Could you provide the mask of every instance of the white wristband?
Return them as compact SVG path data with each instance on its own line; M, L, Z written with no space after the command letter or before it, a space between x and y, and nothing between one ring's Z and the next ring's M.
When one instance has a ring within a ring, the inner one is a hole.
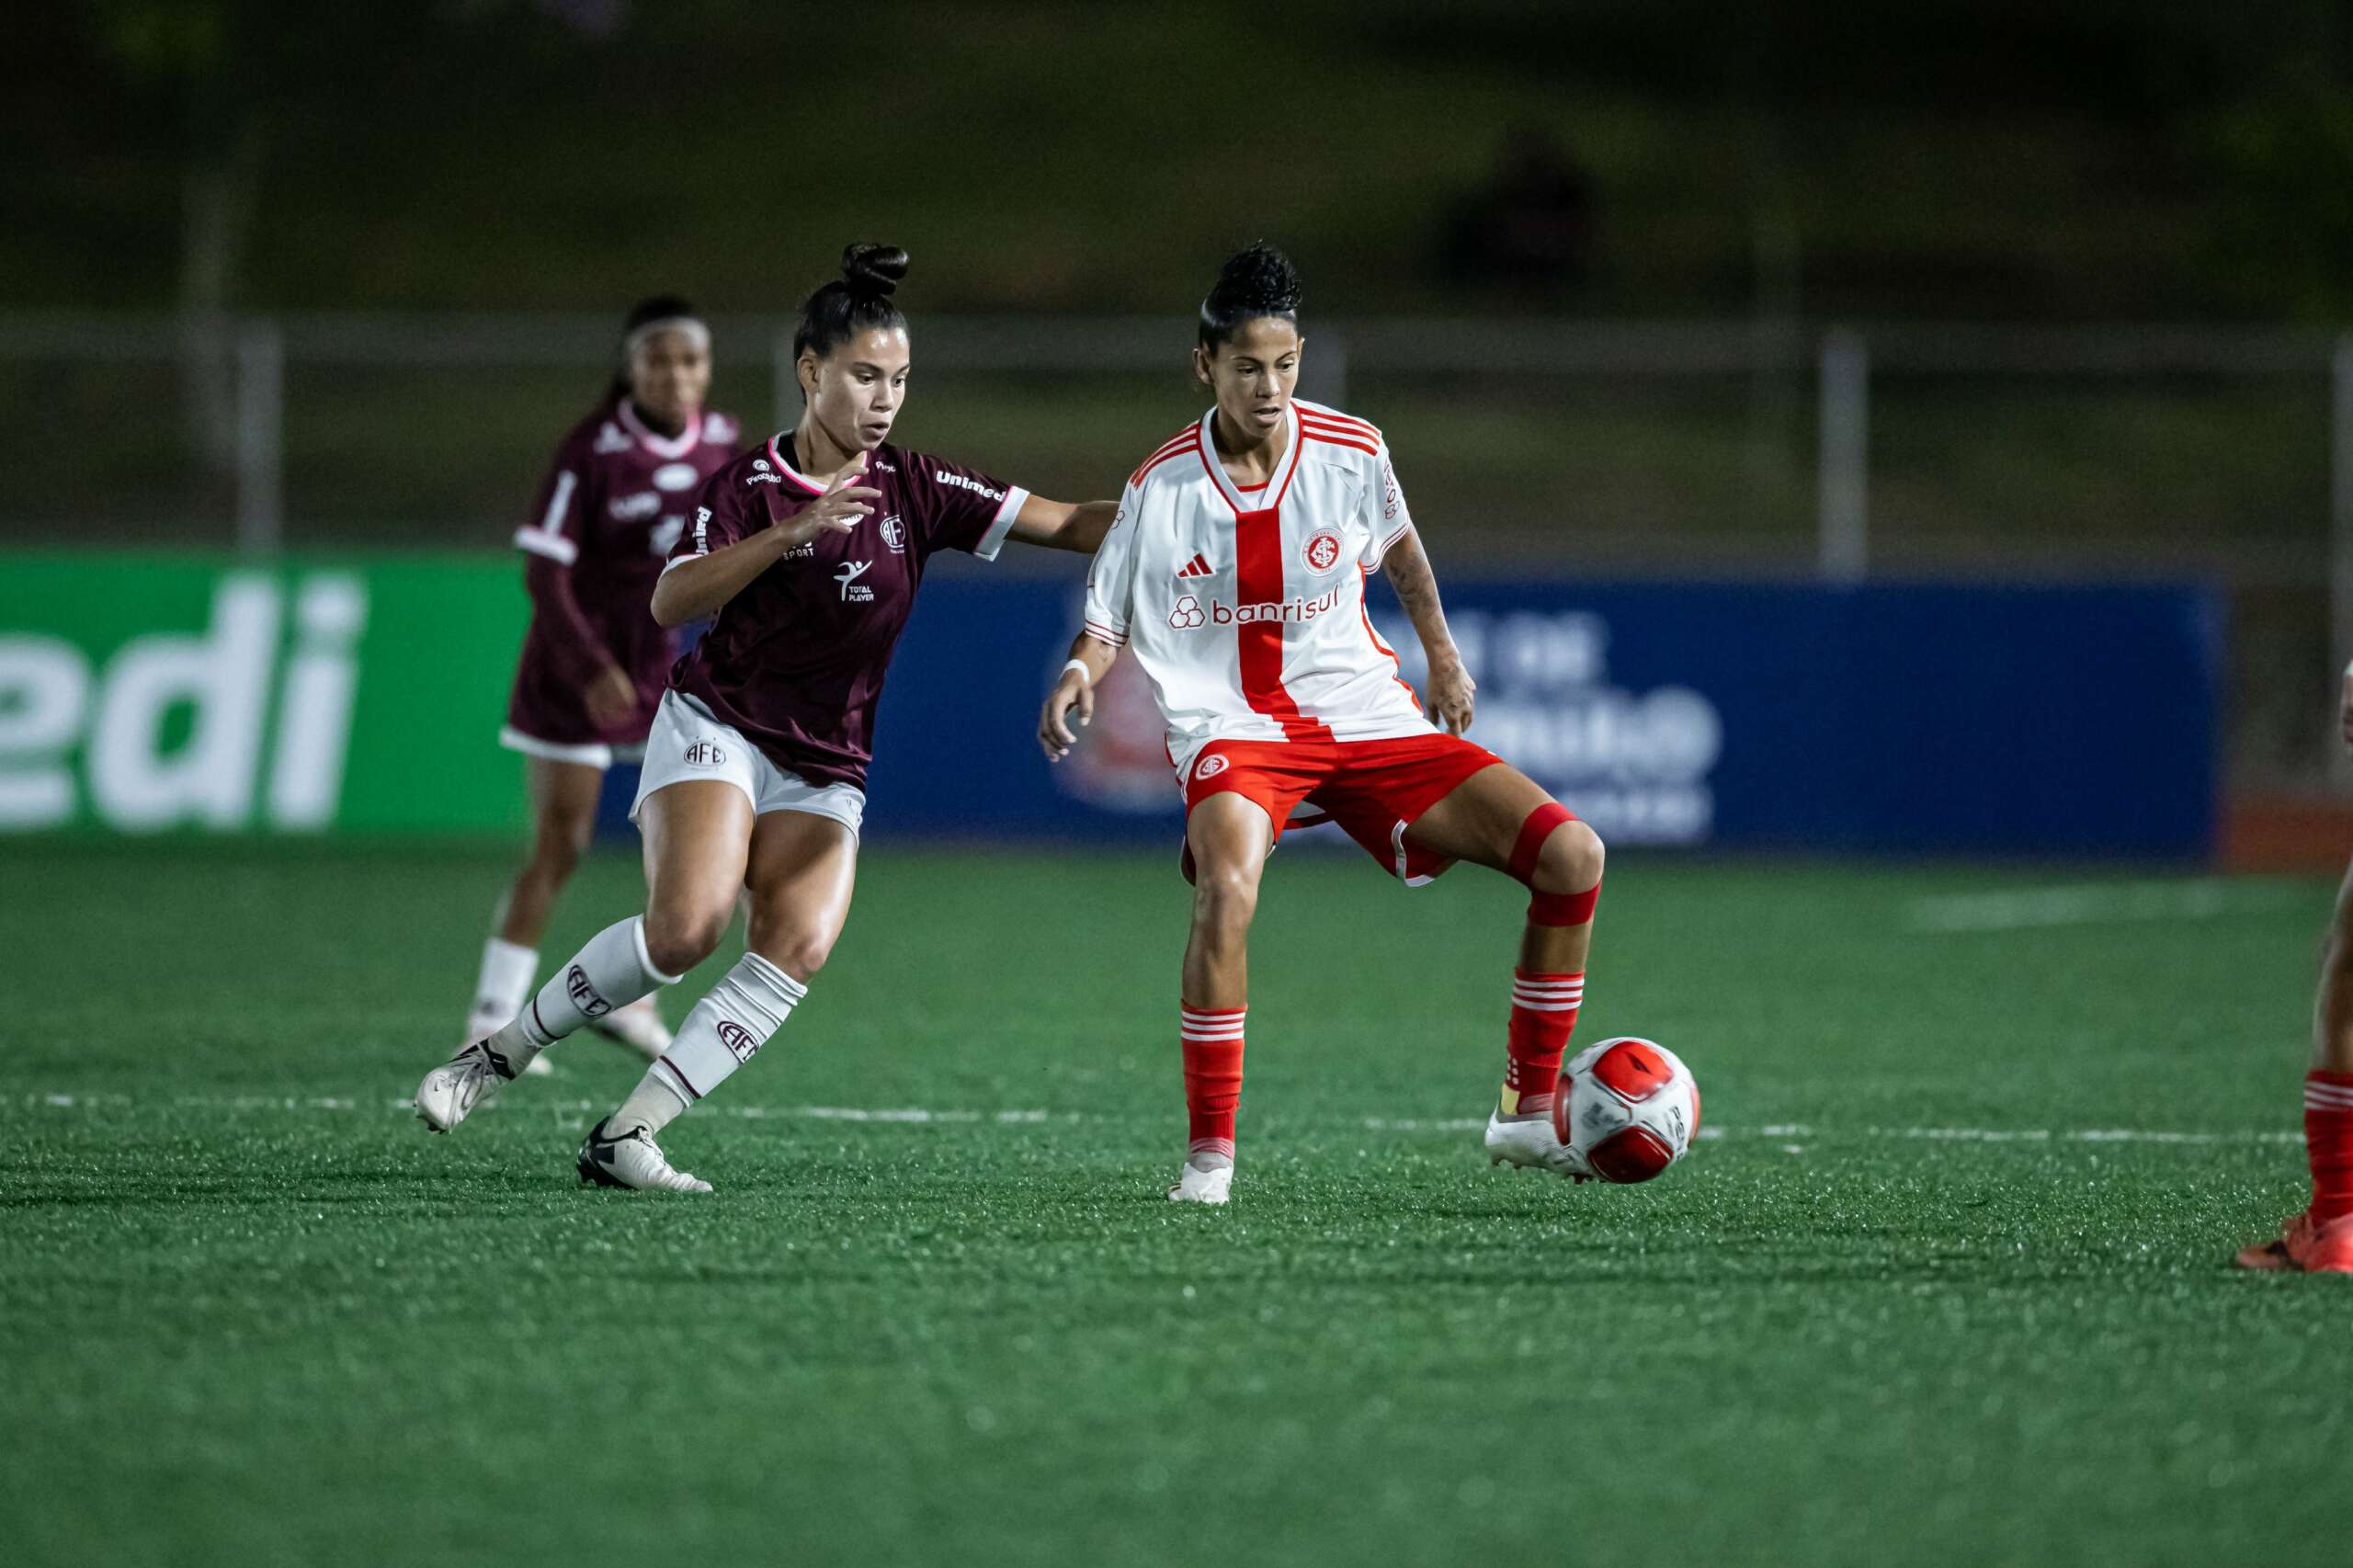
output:
M1066 675L1074 670L1079 672L1091 687L1092 678L1089 667L1085 660L1074 657L1068 661L1058 675L1058 683L1062 675Z

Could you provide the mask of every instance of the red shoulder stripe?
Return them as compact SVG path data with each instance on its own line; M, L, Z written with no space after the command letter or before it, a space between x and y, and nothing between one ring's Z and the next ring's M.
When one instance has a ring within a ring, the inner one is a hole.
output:
M1187 427L1165 440L1154 450L1153 456L1156 458L1189 440L1197 438L1199 434L1198 424Z
M1369 442L1309 426L1302 426L1302 432L1308 440L1337 445L1361 451L1370 455L1378 455L1379 449Z
M1196 452L1199 449L1198 441L1165 448L1147 460L1130 478L1129 485L1140 484L1148 473L1171 459Z
M1379 429L1369 422L1347 415L1302 408L1299 411L1302 419L1318 422L1346 429L1352 429L1358 433L1377 438L1381 435Z

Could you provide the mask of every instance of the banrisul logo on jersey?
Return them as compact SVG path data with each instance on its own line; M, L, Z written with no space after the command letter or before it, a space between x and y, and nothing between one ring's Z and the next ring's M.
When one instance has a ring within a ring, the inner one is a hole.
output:
M1472 738L1518 767L1591 824L1608 844L1687 845L1706 843L1713 832L1716 802L1711 778L1723 750L1724 724L1717 705L1699 691L1678 684L1640 688L1614 681L1609 667L1610 626L1602 615L1583 611L1497 610L1466 608L1449 610L1449 622L1467 665L1478 682ZM1394 612L1376 617L1381 635L1399 653L1404 677L1423 690L1427 680L1423 652L1410 624Z
M478 738L494 734L522 627L510 572L482 562L321 563L245 570L195 557L149 558L43 556L13 558L0 574L0 834L48 831L282 833L508 830L520 819L517 767Z

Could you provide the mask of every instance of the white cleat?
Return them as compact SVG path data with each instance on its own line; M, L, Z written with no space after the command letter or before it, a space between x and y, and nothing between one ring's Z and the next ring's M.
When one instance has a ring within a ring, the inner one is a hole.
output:
M712 1186L672 1166L642 1126L618 1138L607 1136L608 1117L590 1131L578 1153L576 1166L582 1184L625 1189L710 1193Z
M1168 1189L1167 1197L1172 1201L1222 1205L1229 1201L1233 1170L1230 1165L1205 1171L1197 1168L1188 1162L1182 1169L1179 1182Z
M588 1028L623 1045L650 1061L659 1058L673 1043L674 1036L660 1016L651 994L590 1021Z
M517 1074L506 1057L490 1049L488 1041L478 1041L464 1048L448 1062L428 1072L414 1095L417 1115L435 1132L447 1132L465 1119L477 1105L494 1095L500 1086Z
M514 1015L501 1009L485 1009L478 1006L468 1017L461 1045L487 1039L511 1020ZM556 1071L545 1051L534 1056L521 1071L523 1075L551 1075Z
M1493 1165L1506 1165L1548 1171L1574 1180L1585 1180L1590 1174L1577 1152L1560 1142L1548 1112L1506 1118L1498 1108L1492 1110L1484 1133L1484 1145Z

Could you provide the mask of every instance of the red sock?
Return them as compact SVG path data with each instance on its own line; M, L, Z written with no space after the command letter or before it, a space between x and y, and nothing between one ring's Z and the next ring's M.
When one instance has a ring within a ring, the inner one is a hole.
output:
M2306 1077L2304 1094L2305 1140L2313 1191L2310 1212L2315 1221L2325 1222L2353 1213L2353 1074L2313 1069Z
M1214 1153L1232 1158L1235 1151L1235 1118L1242 1081L1246 1008L1204 1009L1180 1005L1180 1026L1189 1129L1189 1153Z
M1567 1042L1574 1026L1584 990L1584 973L1537 973L1516 968L1507 1038L1508 1057L1505 1083L1505 1108L1507 1114L1526 1114L1549 1109Z

